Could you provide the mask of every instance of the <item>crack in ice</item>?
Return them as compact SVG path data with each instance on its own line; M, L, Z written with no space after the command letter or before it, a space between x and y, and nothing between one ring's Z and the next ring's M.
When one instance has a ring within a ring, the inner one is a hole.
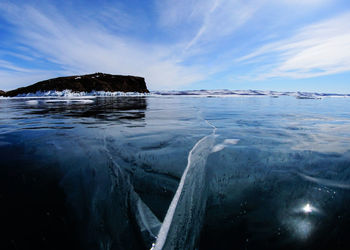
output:
M152 245L152 250L160 250L164 248L168 239L168 235L170 230L173 225L173 220L177 211L177 209L180 210L179 206L179 202L181 198L185 204L184 206L188 205L186 201L191 200L188 202L193 204L190 204L191 208L196 207L194 208L201 209L201 204L199 203L195 204L192 200L194 192L196 187L197 189L198 183L193 183L193 178L188 180L189 171L190 171L195 167L200 168L204 168L206 160L212 149L216 135L215 134L217 128L211 123L209 121L205 120L206 123L214 129L211 134L203 137L196 143L190 151L188 155L188 162L186 167L184 171L177 189L169 207L162 225L157 237L156 243ZM197 212L196 209L191 209L183 211L179 211L178 214L180 218L177 220L183 220L177 223L179 224L184 223L185 217L192 218L193 214ZM177 243L169 243L165 249L175 249ZM187 184L189 190L186 192L183 187ZM182 235L182 241L187 235ZM203 186L204 179L199 185ZM204 169L200 173L204 174ZM189 199L186 200L185 194ZM182 232L185 234L189 232ZM190 198L188 195L192 195ZM186 215L180 213L182 212Z

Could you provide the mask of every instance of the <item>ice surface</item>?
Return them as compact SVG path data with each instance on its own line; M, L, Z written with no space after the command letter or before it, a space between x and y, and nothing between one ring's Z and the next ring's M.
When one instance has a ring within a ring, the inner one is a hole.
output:
M236 144L241 140L239 139L225 139L224 142L224 144L230 144L235 145Z
M43 102L48 103L73 103L86 104L90 104L94 102L94 100L84 99L78 99L74 98L76 99L52 99L46 100ZM32 102L34 102L33 100Z
M225 144L217 144L219 145L215 145L212 150L212 152L217 152L223 150L225 148Z
M234 145L238 143L239 141L239 139L225 139L223 142L223 143L215 145L212 150L212 152L218 152L222 150L228 145Z
M25 102L27 103L25 104L32 105L36 105L40 103L36 100L30 100Z
M175 96L149 95L121 98L79 97L5 98L0 100L0 145L2 198L3 220L5 241L11 245L13 238L19 247L24 249L42 244L44 234L48 248L70 249L72 238L76 241L73 249L150 249L155 242L154 249L201 249L348 249L350 245L349 231L350 177L350 118L349 114L350 98L325 98L321 100L302 100L283 95L278 98L254 96L247 98L196 98L199 96ZM94 100L87 105L75 105L83 100ZM30 105L31 101L37 101L38 105ZM47 230L54 227L56 231Z

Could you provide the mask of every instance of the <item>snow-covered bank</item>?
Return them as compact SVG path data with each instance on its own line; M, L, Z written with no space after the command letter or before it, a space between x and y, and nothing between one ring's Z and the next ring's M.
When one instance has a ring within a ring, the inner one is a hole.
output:
M210 97L223 96L232 97L239 96L237 97L246 96L269 96L273 97L286 96L291 96L295 97L299 99L320 99L326 97L350 97L350 94L341 94L323 93L301 92L288 92L272 91L250 90L229 90L223 89L225 90L196 90L174 91L152 91L151 93L154 95L176 95L205 96Z
M54 91L46 91L44 92L38 91L35 93L30 93L17 95L16 97L66 97L68 98L73 97L71 98L78 97L83 97L100 96L105 97L112 96L141 96L150 95L146 93L130 92L110 92L102 91L82 92L74 92L70 90L56 91L52 90Z
M109 92L103 91L81 92L74 92L70 90L64 90L62 91L49 91L43 92L39 91L34 93L21 94L10 98L50 98L54 97L75 98L88 98L101 97L144 96L187 96L210 97L240 97L247 96L245 97L256 96L268 96L272 97L289 96L295 97L299 99L321 99L325 97L350 97L350 94L317 93L315 92L288 92L272 91L250 90L192 90L174 91L176 90L168 91L152 91L149 93L127 92ZM0 97L1 99L10 97Z

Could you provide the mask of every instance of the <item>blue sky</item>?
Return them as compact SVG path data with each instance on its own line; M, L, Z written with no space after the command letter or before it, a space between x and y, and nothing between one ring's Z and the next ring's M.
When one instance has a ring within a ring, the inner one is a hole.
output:
M98 72L144 76L150 90L187 89L250 89L292 91L310 91L344 93L350 93L350 1L346 0L149 0L109 1L105 0L87 1L42 1L38 0L16 1L0 0L0 89L8 90L50 78L60 76Z

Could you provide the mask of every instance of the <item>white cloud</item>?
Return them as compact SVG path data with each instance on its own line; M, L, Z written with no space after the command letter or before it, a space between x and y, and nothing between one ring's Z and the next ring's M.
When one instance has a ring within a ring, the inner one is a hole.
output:
M18 72L30 72L30 70L22 67L19 67L8 61L4 60L1 60L0 58L0 70L1 68L5 69Z
M78 14L71 10L65 11L52 5L14 4L8 1L0 3L0 15L11 23L8 29L12 29L15 38L3 39L8 43L13 43L17 47L12 51L0 50L0 73L10 82L16 82L13 88L22 85L16 80L9 80L8 72L21 79L25 72L32 78L36 75L36 81L45 79L43 72L53 76L90 73L99 71L108 73L138 75L145 77L150 89L177 89L196 82L209 79L218 73L223 78L247 79L240 73L234 76L232 72L248 72L250 77L259 80L274 77L304 78L349 71L349 46L350 14L345 14L340 17L310 25L296 31L295 28L303 24L296 19L307 16L314 10L333 2L329 0L307 0L303 1L277 0L154 0L159 19L142 20L148 18L148 14L141 17L124 9L123 5L105 6L97 10L81 9L84 14ZM289 15L284 19L285 13L299 9L303 10L293 15ZM290 38L277 40L280 35L285 37L289 35L286 30L291 33ZM243 51L254 48L250 53L242 56ZM147 30L147 34L139 33L139 28ZM43 68L43 61L48 61L48 66ZM20 59L28 63L16 64ZM260 48L256 47L258 43L263 44ZM17 58L10 62L11 57ZM282 19L281 23L275 22Z
M186 43L185 50L191 49L196 50L201 46L210 43L215 43L222 38L230 35L249 20L258 9L262 6L264 1L248 0L249 1L237 0L206 0L200 1L188 0L158 0L157 3L158 10L160 14L160 25L168 28L171 30L181 27L188 32L183 34L186 38Z
M205 18L202 25L194 38L190 41L191 46L196 43L205 42L216 41L221 38L232 34L236 30L248 21L258 9L260 4L254 1L243 1L237 0L235 1L225 0L218 1L220 0L214 2L208 13Z
M329 3L333 1L331 0L279 0L281 3L293 5L305 5L321 6Z
M269 72L258 73L256 79L264 79L272 77L306 78L326 75L350 71L350 13L346 13L341 16L304 27L295 33L291 38L267 44L261 47L253 52L238 59L237 62L245 63L261 61L269 62L271 65Z
M211 7L216 0L204 0L200 1L194 0L156 0L156 7L159 17L159 23L161 26L169 28L185 24L186 25L200 22L205 17L206 13Z
M119 36L112 32L105 30L98 22L87 23L70 23L65 16L60 15L54 8L45 11L29 6L23 6L19 7L11 4L4 4L0 6L0 10L6 13L6 17L16 29L21 43L42 55L42 58L61 66L60 73L64 72L67 74L79 74L96 72L98 71L117 74L128 74L145 76L150 89L165 89L170 88L175 89L179 87L202 79L203 75L194 67L185 67L179 64L180 59L175 57L177 53L178 48L176 44L172 46L152 45L141 43L125 37ZM0 62L0 67L2 66L15 70L15 66L9 64L5 65L5 62ZM33 72L40 72L34 68Z

